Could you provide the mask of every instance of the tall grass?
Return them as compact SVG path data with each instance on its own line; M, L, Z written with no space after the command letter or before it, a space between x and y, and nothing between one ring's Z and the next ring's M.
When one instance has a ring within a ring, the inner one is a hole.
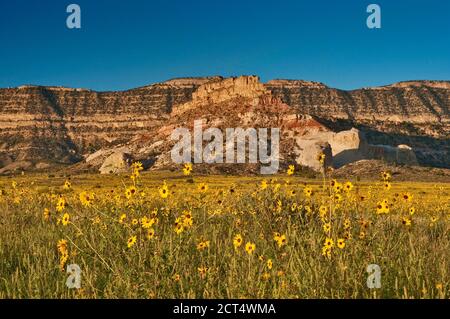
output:
M49 178L43 175L20 176L13 179L1 178L0 184L0 298L448 298L450 294L450 261L449 210L450 188L448 184L392 183L392 189L386 190L381 182L354 182L353 189L348 192L331 188L329 180L305 180L294 177L281 176L267 181L268 187L262 190L260 177L180 176L176 174L145 173L134 181L125 176L72 176L70 188L63 189L65 178ZM68 264L78 264L81 269L81 289L70 289L65 285L69 274L65 271ZM368 289L366 268L371 263L381 267L381 289ZM192 214L192 226L187 226L177 235L175 221L188 211ZM158 220L151 226L155 237L147 239L148 231L140 222L144 216ZM58 240L67 240L68 259L61 264ZM79 200L82 191L94 194L94 201L87 207ZM389 204L389 213L377 213L377 204L385 198ZM325 238L333 239L330 256L322 255ZM163 199L159 191L165 179L170 195ZM275 233L286 236L286 243L280 246L274 238ZM61 212L56 211L57 201L63 197L67 204ZM256 250L250 255L244 248L247 242L255 244ZM243 237L242 245L236 248L232 239L239 234ZM65 212L71 219L65 227L60 221ZM307 184L314 190L310 198L303 191ZM126 199L126 190L134 186L137 191ZM204 193L197 188L202 182L209 187ZM208 247L198 250L199 242L208 242ZM128 240L136 235L136 243L128 247ZM336 247L339 239L344 239L345 248ZM402 200L403 193L411 194L412 200ZM51 216L46 220L43 214L47 207ZM325 223L330 223L332 229L324 231ZM320 214L320 206L326 207L326 214ZM405 225L404 218L411 220L411 226ZM340 199L332 196L340 193ZM140 223L133 225L133 219Z

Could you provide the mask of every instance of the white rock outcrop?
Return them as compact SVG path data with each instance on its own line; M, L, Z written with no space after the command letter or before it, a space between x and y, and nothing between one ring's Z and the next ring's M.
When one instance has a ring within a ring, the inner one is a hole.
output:
M129 166L131 163L131 157L129 154L122 152L114 152L114 153L108 156L105 160L101 166L99 170L101 174L110 174L126 172L128 170Z
M350 163L365 159L375 159L393 163L409 165L419 165L413 149L407 145L390 146L388 145L374 145L368 144L364 134L357 129L353 128L351 130L343 131L337 133L329 131L321 132L314 131L296 138L296 149L297 163L301 165L309 167L319 172L322 168L316 158L318 153L322 150L329 158L324 165L338 168Z

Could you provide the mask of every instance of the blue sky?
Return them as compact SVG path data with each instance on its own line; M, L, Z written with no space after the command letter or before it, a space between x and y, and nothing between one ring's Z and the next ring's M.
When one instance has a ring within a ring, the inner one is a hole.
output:
M442 0L369 0L268 1L264 0L122 0L16 0L0 2L0 87L10 87L25 84L56 85L89 88L97 90L120 90L146 85L176 77L218 75L229 76L247 74L259 75L263 81L278 78L301 79L319 81L331 86L346 89L387 84L403 80L421 79L450 80L450 1ZM80 4L82 12L82 29L72 31L66 27L66 6L72 3ZM378 3L382 9L382 29L371 30L366 27L366 6L371 3Z

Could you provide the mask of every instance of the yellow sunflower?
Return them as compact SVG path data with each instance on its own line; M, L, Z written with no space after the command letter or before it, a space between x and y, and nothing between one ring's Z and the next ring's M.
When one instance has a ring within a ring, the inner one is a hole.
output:
M245 246L245 249L248 254L251 255L253 254L256 248L256 245L254 243L248 242L247 243Z

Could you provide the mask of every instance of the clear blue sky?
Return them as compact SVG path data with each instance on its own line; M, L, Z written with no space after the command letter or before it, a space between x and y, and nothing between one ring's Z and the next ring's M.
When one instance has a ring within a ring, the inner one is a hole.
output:
M239 0L38 0L0 1L0 88L25 84L58 85L106 90L128 89L176 77L191 76L257 74L265 81L275 78L301 79L319 81L331 86L346 89L387 84L403 80L418 79L450 80L450 1L444 0L335 0L293 1ZM371 3L379 3L382 9L382 29L372 31L366 27L366 6ZM82 30L71 30L66 27L66 7L71 3L80 4L82 11Z

